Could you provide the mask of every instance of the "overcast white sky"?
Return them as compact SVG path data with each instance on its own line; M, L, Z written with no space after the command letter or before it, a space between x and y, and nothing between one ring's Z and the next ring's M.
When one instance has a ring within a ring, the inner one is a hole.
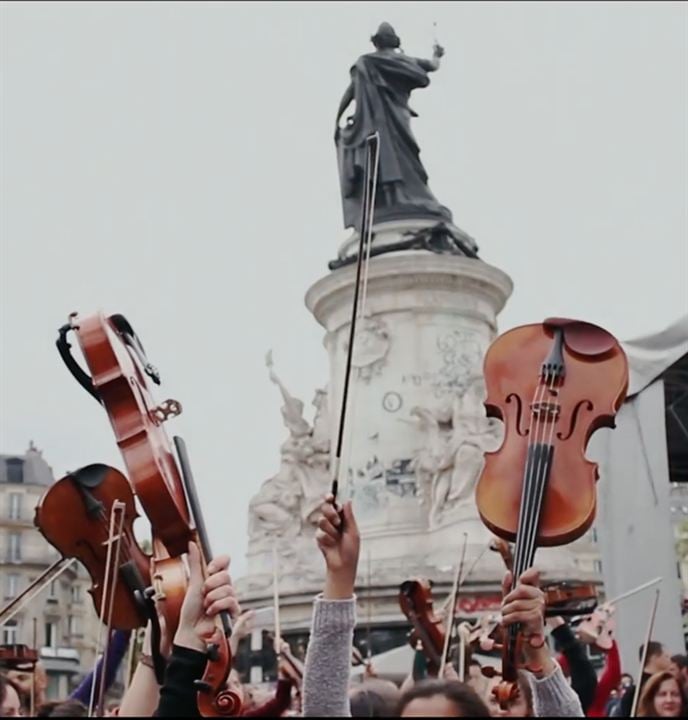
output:
M57 475L97 460L122 466L105 413L71 379L54 349L56 332L71 310L121 312L130 318L164 380L161 398L172 396L183 402L185 414L167 428L186 437L215 547L232 553L235 576L245 571L247 504L263 480L276 472L284 431L277 388L268 381L263 356L273 347L277 372L294 394L308 402L329 374L320 328L303 305L305 290L325 273L343 235L333 140L334 116L353 61L372 47L368 39L382 19L393 23L408 54L430 56L434 22L447 54L430 87L414 93L415 131L436 197L453 210L456 223L478 240L482 258L511 274L516 290L500 318L500 330L557 314L599 322L623 340L660 330L688 311L688 5L679 3L60 3L1 4L1 260L0 453L22 453L33 438Z

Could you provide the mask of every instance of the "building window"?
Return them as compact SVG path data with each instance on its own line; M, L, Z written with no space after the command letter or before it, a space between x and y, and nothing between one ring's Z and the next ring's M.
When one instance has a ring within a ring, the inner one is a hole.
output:
M9 620L2 628L3 644L9 645L10 644L17 644L18 640L18 630L17 621L13 620Z
M82 602L81 591L81 586L77 584L71 586L71 599L72 603L78 604Z
M21 519L22 499L22 493L11 493L9 496L9 520L17 520Z
M57 580L52 580L49 585L49 589L47 599L49 601L56 602L58 601L57 590Z
M58 626L57 622L53 621L54 622L45 622L45 646L54 649L56 649L58 645Z
M601 560L597 559L596 558L593 562L593 567L595 572L599 574L603 573L602 572L602 564Z
M13 532L9 534L9 555L8 560L11 562L21 562L21 534Z
M70 636L82 636L80 619L78 616L74 616L70 615L68 618L68 631Z
M5 594L5 598L8 599L14 598L18 593L19 580L20 576L16 573L9 573L6 579Z
M19 484L23 483L24 477L23 471L24 461L20 458L9 458L6 460L7 478L7 482L10 483Z

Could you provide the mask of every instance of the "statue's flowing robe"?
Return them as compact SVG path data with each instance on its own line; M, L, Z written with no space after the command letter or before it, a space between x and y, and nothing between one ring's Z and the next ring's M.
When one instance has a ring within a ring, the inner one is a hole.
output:
M410 217L434 216L451 222L451 215L448 209L440 205L427 186L428 177L419 157L420 150L411 129L410 122L413 112L408 106L409 95L413 89L425 87L430 83L428 73L422 66L421 61L400 53L374 52L360 57L351 70L356 108L352 123L340 131L337 143L338 159L345 227L358 227L360 223L362 184L365 165L365 138L376 131L380 133L379 188L376 206L376 220Z

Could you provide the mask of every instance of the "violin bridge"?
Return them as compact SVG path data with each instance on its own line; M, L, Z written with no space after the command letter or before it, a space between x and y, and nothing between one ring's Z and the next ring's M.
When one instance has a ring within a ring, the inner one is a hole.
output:
M182 411L182 407L178 400L168 399L149 411L149 415L155 424L158 425L172 417L180 415Z

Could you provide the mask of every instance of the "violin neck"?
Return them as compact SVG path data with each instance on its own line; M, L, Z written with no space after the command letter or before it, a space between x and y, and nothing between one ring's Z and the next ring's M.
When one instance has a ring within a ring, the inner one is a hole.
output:
M203 560L207 563L212 559L212 552L208 532L203 517L195 483L192 472L185 443L181 437L174 435L174 442L178 457L181 473L182 481L186 495L191 517L194 525ZM224 633L227 638L232 634L231 621L227 612L221 612L219 616L222 623Z

